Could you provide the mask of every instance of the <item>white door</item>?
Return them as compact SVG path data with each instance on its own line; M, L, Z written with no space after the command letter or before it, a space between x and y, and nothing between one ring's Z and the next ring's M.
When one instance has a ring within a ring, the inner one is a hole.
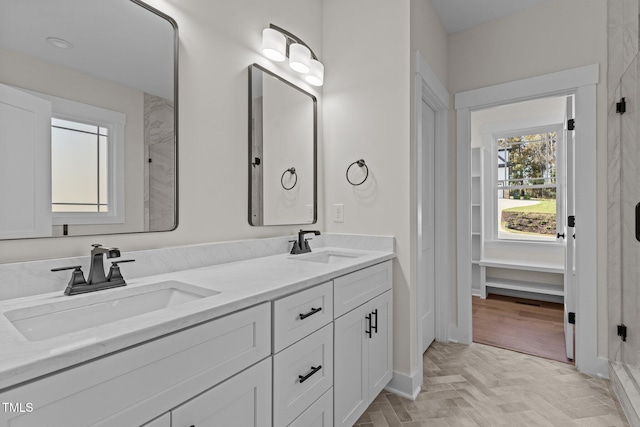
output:
M574 325L569 322L569 313L575 313L575 271L574 267L575 253L575 228L571 226L568 217L575 215L575 150L574 131L569 130L565 121L566 161L566 185L564 194L565 198L565 213L567 217L563 219L567 225L565 229L565 243L566 247L565 254L564 291L564 324L566 351L568 359L574 359ZM573 97L567 97L567 120L574 118Z
M434 161L435 147L435 112L423 100L422 105L422 185L420 211L421 221L422 245L420 251L418 284L421 288L420 295L421 300L420 304L422 328L422 352L426 351L435 338L435 293L434 232L435 216L434 211L435 185L435 165Z
M171 411L171 425L177 427L187 427L191 426L206 427L232 426L237 427L271 427L272 389L271 385L272 373L272 358L268 358Z
M51 186L51 104L47 101L6 85L0 84L0 201L0 238L44 237L52 235Z

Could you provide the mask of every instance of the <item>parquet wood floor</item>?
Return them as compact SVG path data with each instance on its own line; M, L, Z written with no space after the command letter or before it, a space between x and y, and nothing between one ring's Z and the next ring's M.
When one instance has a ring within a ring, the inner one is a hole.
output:
M424 354L424 384L415 402L384 391L375 400L355 425L359 427L426 427L507 426L511 427L528 426L588 427L593 426L629 426L608 380L591 377L577 372L573 365L476 343L469 345L435 343Z
M566 357L566 351L564 337L564 309L562 304L539 301L495 295L489 295L486 300L474 296L472 301L473 321L473 341L480 343L496 346L568 363L574 363Z

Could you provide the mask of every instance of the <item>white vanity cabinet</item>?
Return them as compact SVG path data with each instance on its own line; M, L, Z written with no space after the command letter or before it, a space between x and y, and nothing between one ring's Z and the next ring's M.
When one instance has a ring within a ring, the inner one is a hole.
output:
M292 426L315 426L318 420L332 419L332 404L327 406L326 399L317 405L315 404L332 389L334 376L333 325L333 282L326 283L301 291L273 302L273 425L279 427Z
M31 403L33 412L0 412L0 427L17 426L90 426L198 427L215 426L252 427L323 427L352 425L392 377L392 261L385 261L341 276L324 276L330 281L275 299L267 300L254 306L140 343L130 336L128 348L104 356L86 353L86 362L4 390L0 394L0 402Z
M8 390L0 394L0 402L30 402L34 408L31 413L0 412L0 426L108 426L139 426L151 421L163 427L167 415L159 416L229 378L233 375L266 358L270 378L271 348L270 303L259 305L177 332Z
M339 288L344 287L352 297L349 304L357 306L334 321L335 370L334 393L334 426L352 426L392 378L392 313L391 262L389 261L334 280L334 290L336 297L340 294ZM370 287L366 286L367 279L374 281L373 286L379 294L371 299Z
M271 386L272 370L270 357L233 377L171 411L171 427L219 427L223 426L244 427L271 427Z

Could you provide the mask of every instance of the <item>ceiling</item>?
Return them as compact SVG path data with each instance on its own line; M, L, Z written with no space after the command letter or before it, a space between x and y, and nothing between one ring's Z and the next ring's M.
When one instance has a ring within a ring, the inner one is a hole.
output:
M128 0L0 0L0 46L48 62L72 69L171 100L173 99L174 57L174 29L168 21ZM72 43L72 49L59 49L46 42L47 37L56 37Z
M460 31L488 22L495 20L552 0L431 0L447 33L450 34Z

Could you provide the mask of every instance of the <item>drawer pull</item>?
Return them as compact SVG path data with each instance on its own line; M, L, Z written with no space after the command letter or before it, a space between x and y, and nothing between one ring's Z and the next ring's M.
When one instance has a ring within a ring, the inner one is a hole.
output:
M300 320L302 320L308 317L321 311L322 311L322 309L321 307L317 308L313 308L313 306L309 312L305 314L301 313L299 315Z
M365 327L365 335L366 333L369 337L370 338L372 337L372 333L371 326L372 328L371 321L371 314L367 314L365 317L367 324Z
M299 382L302 383L305 381L317 372L322 368L322 365L318 365L317 367L311 367L311 371L305 375L304 376L300 375L299 376Z

